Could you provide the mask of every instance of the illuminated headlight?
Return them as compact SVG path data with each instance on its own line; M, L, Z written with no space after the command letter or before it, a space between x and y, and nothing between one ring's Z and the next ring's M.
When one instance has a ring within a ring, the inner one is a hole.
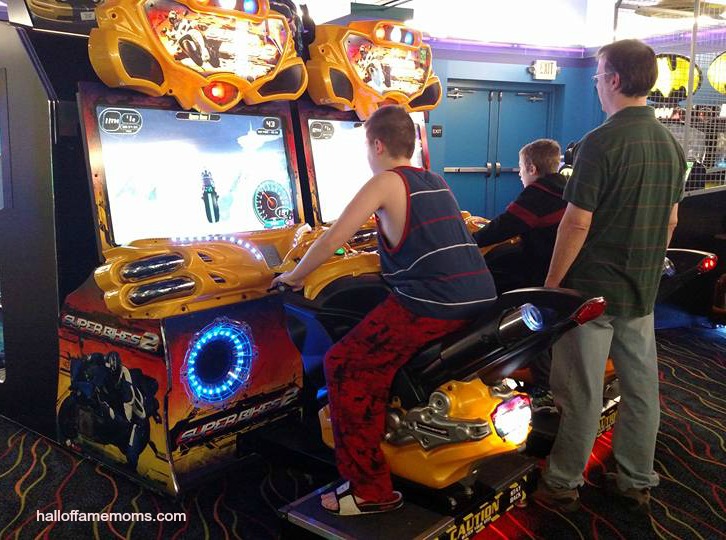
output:
M516 445L522 444L527 438L532 415L529 397L523 396L517 396L513 398L503 402L496 408L492 416L492 420L497 434L503 439Z

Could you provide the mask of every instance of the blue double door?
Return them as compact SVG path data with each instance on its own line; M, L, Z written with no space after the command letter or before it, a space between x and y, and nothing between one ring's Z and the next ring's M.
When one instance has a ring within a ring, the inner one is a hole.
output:
M454 193L462 210L467 210L473 214L491 219L503 211L510 202L516 198L523 188L519 175L519 150L526 144L538 138L551 137L553 96L550 89L533 89L525 85L505 88L450 85L447 92L444 167L444 176Z

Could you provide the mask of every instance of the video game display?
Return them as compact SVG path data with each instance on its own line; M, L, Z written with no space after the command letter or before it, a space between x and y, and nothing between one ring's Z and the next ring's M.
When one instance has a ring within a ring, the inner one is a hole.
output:
M281 119L275 116L206 114L147 108L132 108L96 105L106 193L113 240L116 245L126 244L136 239L190 237L278 228L294 223L296 218L292 192L293 188Z
M351 120L316 119L311 118L307 121L322 221L327 223L336 220L361 187L371 178L373 174L367 161L366 138L363 122ZM420 126L416 123L417 135L416 145L412 159L412 164L417 167L424 167L422 141L419 130ZM340 167L341 160L345 161L345 168Z
M148 0L145 4L145 11L151 27L165 50L180 63L202 74L229 72L252 81L269 74L277 65L283 53L287 37L283 21L279 19L270 19L260 23L221 15L197 13L181 3L170 0Z
M376 91L382 94L389 91L398 91L410 96L420 91L426 82L431 60L431 56L425 48L414 50L380 46L362 36L352 35L347 38L347 54L351 64L362 81Z

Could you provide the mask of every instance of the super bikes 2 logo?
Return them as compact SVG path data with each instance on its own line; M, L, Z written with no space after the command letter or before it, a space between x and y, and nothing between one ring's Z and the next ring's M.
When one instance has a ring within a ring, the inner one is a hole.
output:
M113 342L131 346L145 351L154 352L158 351L160 343L160 339L159 335L152 332L137 333L107 325L72 315L64 315L62 319L62 324L67 327L107 339Z
M286 390L278 397L252 405L248 403L242 405L242 410L228 410L219 415L208 417L198 422L191 423L186 426L177 426L172 431L180 431L179 435L174 438L177 446L188 445L195 442L228 432L236 430L239 426L265 414L280 410L295 401L300 391L300 387L291 387Z

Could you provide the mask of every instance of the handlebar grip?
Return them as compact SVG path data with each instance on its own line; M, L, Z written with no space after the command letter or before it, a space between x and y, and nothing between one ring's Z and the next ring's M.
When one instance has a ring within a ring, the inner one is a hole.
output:
M285 283L281 282L279 282L274 286L267 289L267 292L274 292L281 293L292 292L294 291L293 287ZM281 274L276 274L279 275Z
M293 288L289 285L284 283L279 283L272 289L279 293L292 292Z

